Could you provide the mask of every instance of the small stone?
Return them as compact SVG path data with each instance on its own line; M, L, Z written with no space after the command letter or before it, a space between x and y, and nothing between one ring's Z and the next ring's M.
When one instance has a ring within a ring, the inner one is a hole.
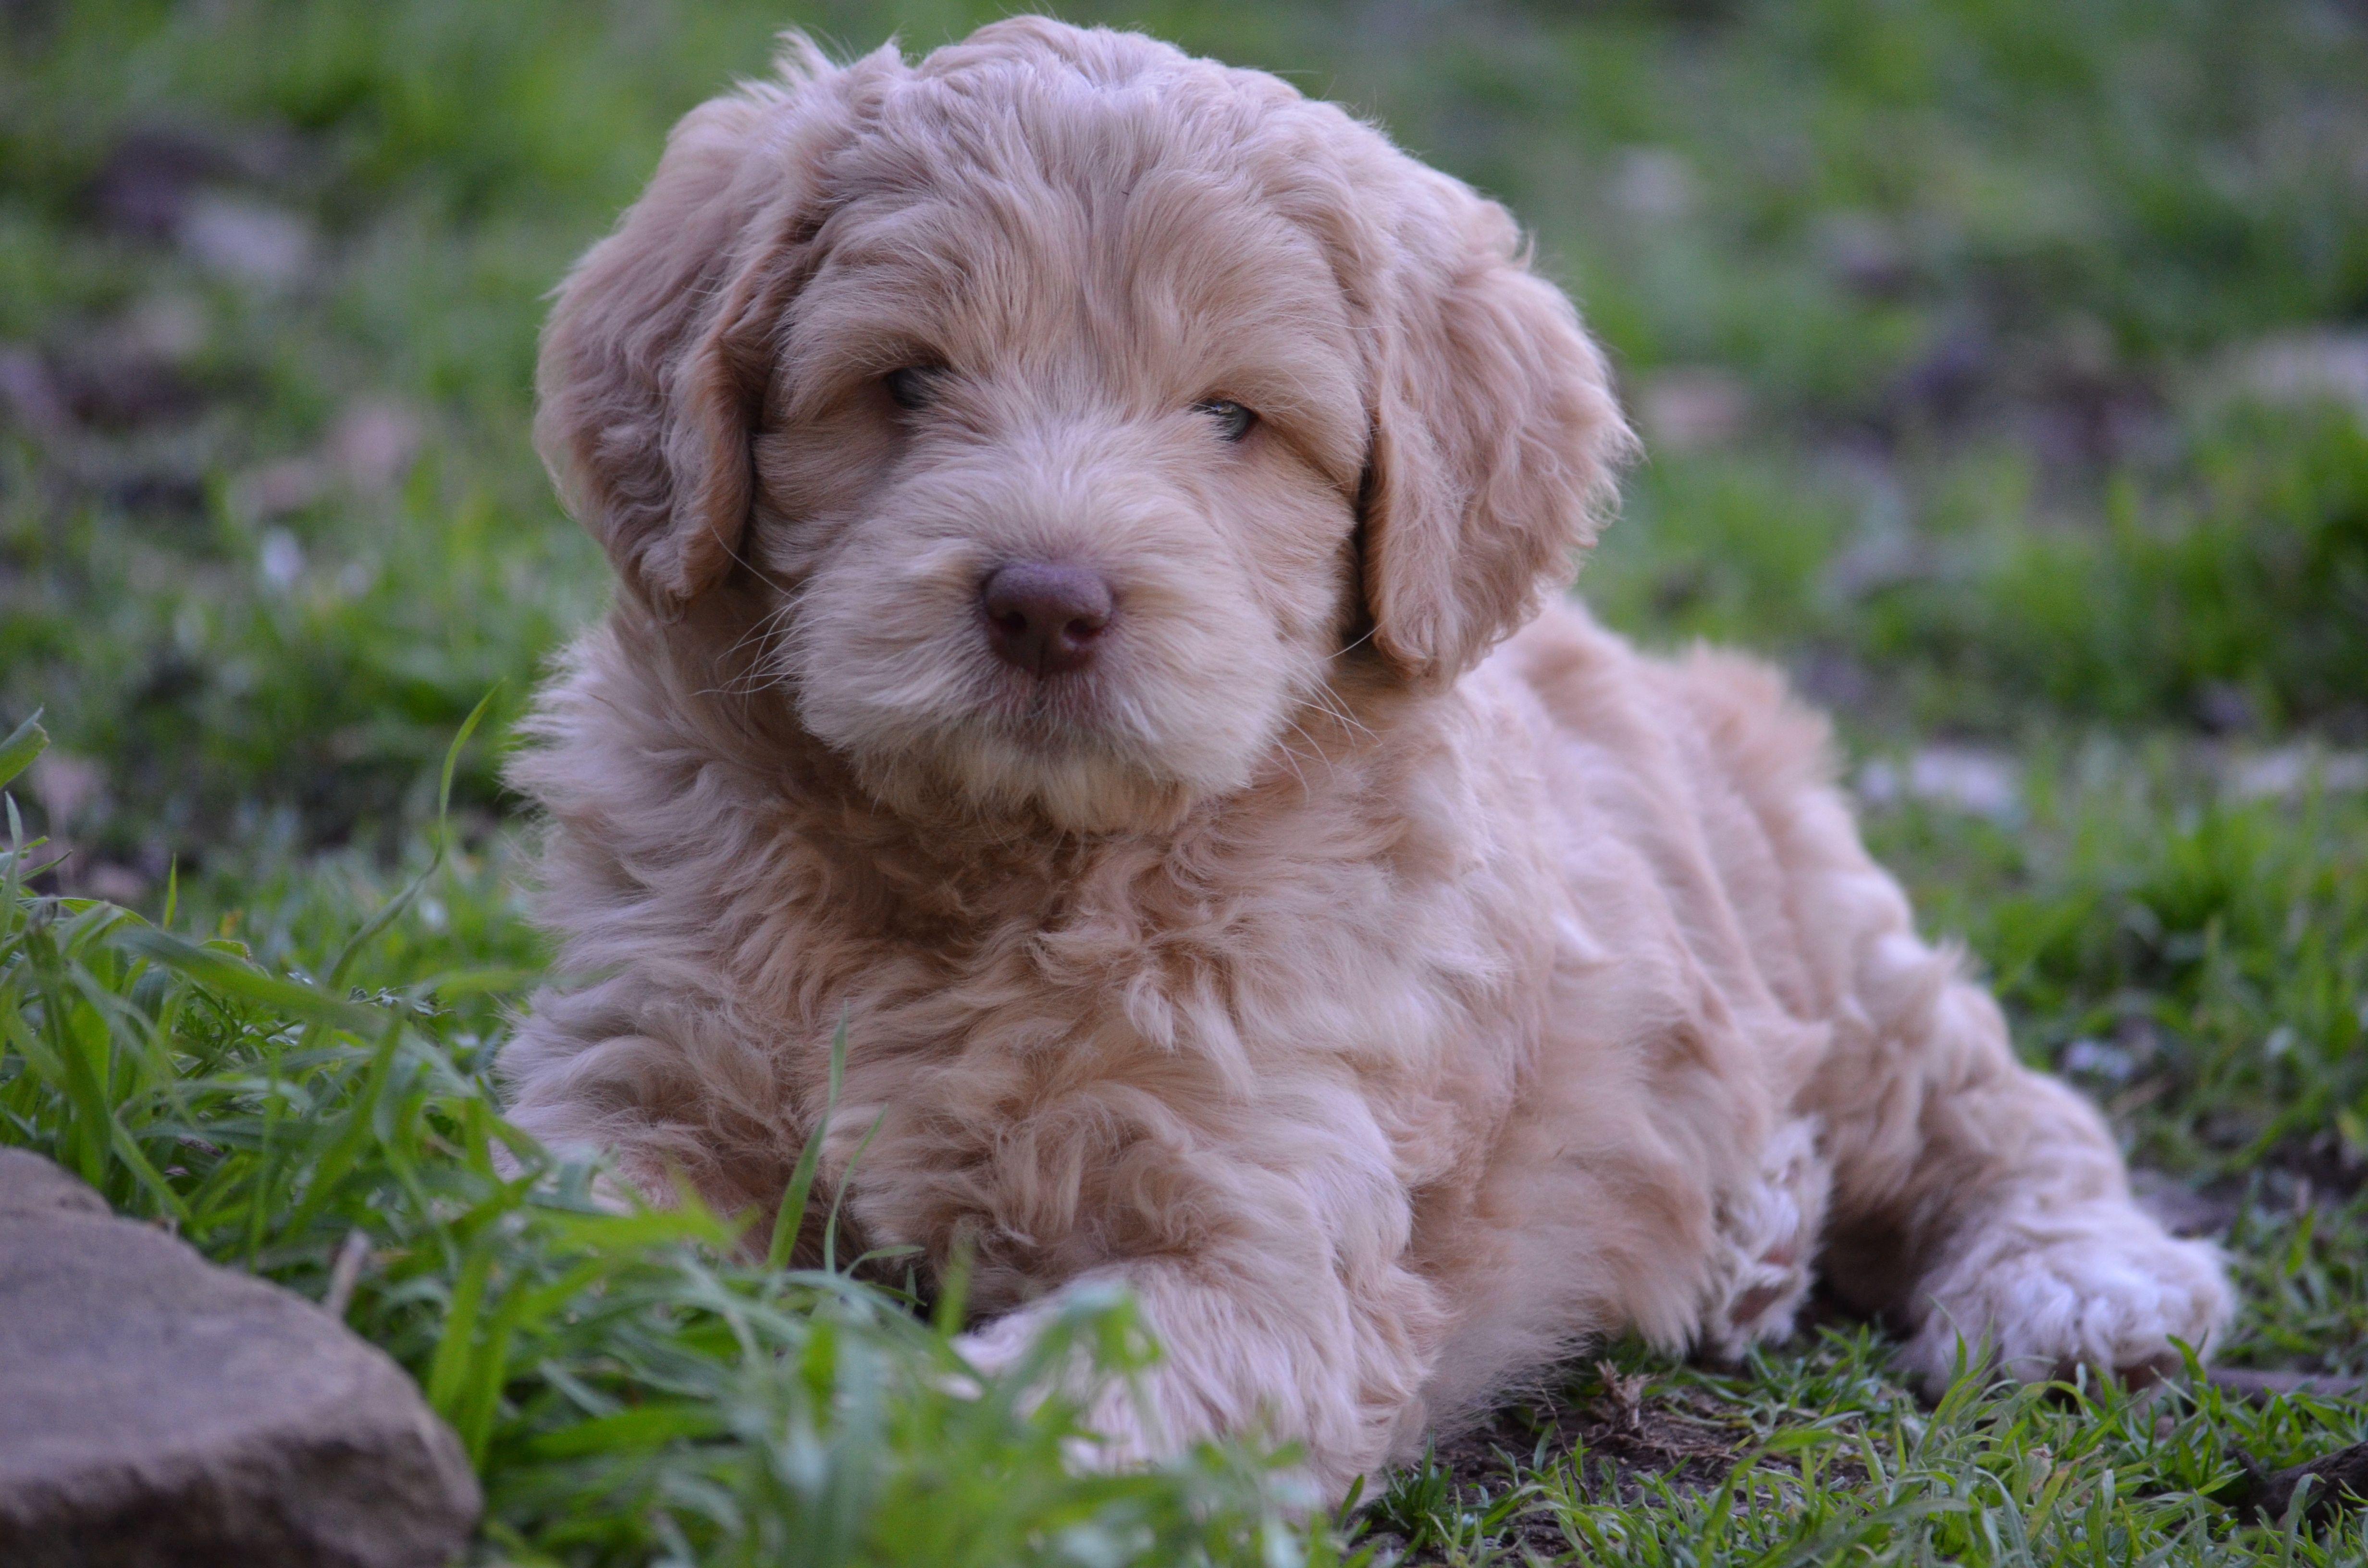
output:
M1972 747L1939 744L1919 748L1903 766L1888 758L1873 758L1860 769L1854 783L1859 799L1871 807L1884 807L1907 798L2001 822L2010 822L2020 813L2021 802L2016 766L2009 756Z
M299 213L269 203L224 192L206 191L188 200L177 233L183 249L201 266L219 274L274 288L284 288L302 280L311 269L318 245L310 222Z
M2243 686L2225 681L2204 681L2195 697L2195 714L2198 723L2210 733L2226 735L2248 733L2259 725L2259 714L2251 695Z
M217 140L181 127L153 125L132 130L111 151L85 194L94 216L108 228L153 239L168 239L180 222L192 189L206 179L227 174L232 161Z
M2126 1083L2135 1072L2136 1064L2133 1053L2119 1045L2084 1037L2068 1043L2058 1056L2057 1070L2067 1074L2105 1079L2114 1084Z
M324 466L314 459L299 457L266 464L238 476L232 483L230 499L233 510L256 518L275 517L303 510L318 502L327 491L330 476Z
M2213 391L2284 408L2324 401L2347 406L2357 415L2368 415L2368 333L2338 329L2325 329L2280 335L2257 341L2227 356L2211 381Z
M2300 799L2317 788L2330 795L2368 791L2368 751L2330 750L2305 743L2233 757L2223 769L2229 789L2239 798L2249 799Z
M1749 392L1738 377L1711 367L1681 367L1660 371L1646 380L1635 403L1639 420L1649 446L1668 452L1691 452L1724 446L1736 439L1750 419Z
M293 586L304 573L305 562L301 544L288 529L276 528L266 531L261 540L258 554L258 570L268 585L276 589L284 591Z
M1908 256L1896 227L1878 214L1861 210L1848 210L1828 213L1816 224L1817 248L1828 272L1852 292L1870 298L1895 298L1903 292L1914 279Z
M1905 526L1882 515L1890 508L1878 508L1878 520L1830 560L1825 570L1825 586L1835 597L1848 602L1860 602L1880 592L1935 576L1935 562L1930 546Z
M96 1194L48 1162L20 1151L0 1150L0 1560L16 1568L162 1568L200 1563L272 1564L279 1568L440 1568L460 1555L482 1503L463 1451L398 1365L306 1301L268 1283L205 1263L189 1246L154 1228L112 1217Z
M1610 198L1620 210L1630 216L1654 221L1669 222L1689 216L1698 203L1699 188L1693 167L1682 153L1668 146L1638 145L1622 151L1609 183Z
M0 346L0 414L32 434L52 440L65 439L74 426L74 415L52 370L40 356L27 347Z
M122 906L132 906L146 897L153 885L149 879L136 869L109 861L100 861L90 867L79 878L80 890L91 896Z
M412 467L423 439L419 418L403 404L383 399L362 399L350 405L338 419L325 442L327 456L342 478L355 490L365 494L386 491L400 483Z
M30 791L44 811L51 835L63 834L78 822L86 808L99 799L107 781L103 768L97 761L51 747L34 761L27 778Z

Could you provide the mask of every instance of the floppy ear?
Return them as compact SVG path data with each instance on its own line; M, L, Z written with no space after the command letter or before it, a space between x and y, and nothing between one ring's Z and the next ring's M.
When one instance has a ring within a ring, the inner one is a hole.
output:
M752 85L699 107L675 127L655 176L613 233L590 249L564 282L543 335L537 375L536 443L573 513L601 543L626 586L669 620L729 573L749 516L753 487L751 441L771 371L778 321L803 277L818 159L844 132L847 71L831 65L810 45L791 38L782 84Z
M1612 394L1604 360L1560 290L1531 272L1518 230L1504 209L1434 174L1402 209L1396 264L1374 298L1372 437L1361 496L1364 588L1377 649L1399 671L1417 679L1452 679L1531 616L1546 592L1567 583L1613 496L1617 466L1634 445Z

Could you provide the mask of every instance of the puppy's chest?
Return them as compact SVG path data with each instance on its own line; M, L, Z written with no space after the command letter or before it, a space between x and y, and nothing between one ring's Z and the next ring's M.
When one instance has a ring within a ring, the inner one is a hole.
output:
M1458 1000L1474 994L1480 958L1417 946L1349 914L1336 897L1277 910L1202 903L1162 922L1135 906L1080 903L1055 920L1012 926L973 942L881 941L825 1009L848 1017L851 1089L889 1113L890 1140L916 1139L935 1159L968 1171L978 1207L991 1189L1045 1191L1068 1187L1048 1169L1119 1171L1224 1152L1264 1164L1338 1157L1382 1168L1405 1189L1422 1187L1464 1159L1505 1112L1524 1044L1512 1019L1480 1016Z
M1277 868L1260 887L1222 897L1156 889L1161 896L1118 897L1092 888L996 918L871 931L864 941L825 943L795 989L807 995L822 994L928 1055L1028 1059L1051 1049L1069 1057L1148 1055L1204 1063L1219 1074L1336 1059L1354 1068L1378 1061L1416 1062L1447 1050L1453 1028L1440 998L1471 995L1498 965L1498 955L1420 940L1390 920L1363 878L1299 876Z

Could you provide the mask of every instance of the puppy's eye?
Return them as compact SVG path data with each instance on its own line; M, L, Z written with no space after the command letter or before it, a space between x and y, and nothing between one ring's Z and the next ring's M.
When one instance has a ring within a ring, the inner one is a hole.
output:
M1239 403L1229 400L1211 399L1193 404L1194 412L1205 415L1215 420L1224 439L1231 442L1238 442L1245 438L1258 420L1257 413Z
M910 366L891 372L882 380L892 400L901 408L913 411L923 407L929 400L932 381L940 369L933 366Z

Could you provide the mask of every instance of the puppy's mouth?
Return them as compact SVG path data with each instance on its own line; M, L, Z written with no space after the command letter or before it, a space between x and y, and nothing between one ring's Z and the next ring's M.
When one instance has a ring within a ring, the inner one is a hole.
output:
M1245 785L1268 741L1277 698L1255 656L1261 630L1245 616L1199 613L1193 596L1155 574L1099 571L1008 556L980 561L966 550L951 549L813 583L791 619L781 659L807 731L852 761L866 788L891 808L938 817L949 811L993 818L1040 813L1063 829L1107 831L1171 820L1192 801Z
M1083 670L1040 676L991 663L982 673L973 718L978 722L1046 745L1108 744L1122 741L1125 727L1116 722L1123 702L1116 694L1118 681L1103 672Z
M1039 677L991 663L980 675L971 710L949 727L946 743L957 746L967 741L997 741L1040 756L1047 762L1084 760L1157 778L1166 774L1158 760L1159 746L1145 734L1150 726L1140 704L1128 699L1124 676L1115 668L1073 671Z

